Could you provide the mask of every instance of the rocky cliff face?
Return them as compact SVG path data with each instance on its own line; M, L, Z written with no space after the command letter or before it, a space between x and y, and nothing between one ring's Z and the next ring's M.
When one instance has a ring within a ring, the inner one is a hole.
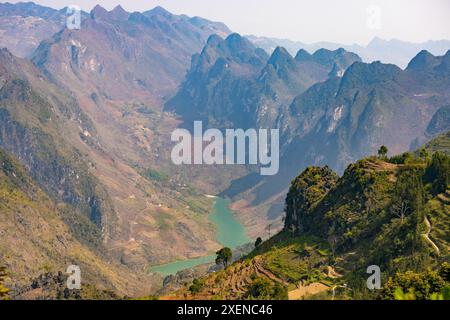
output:
M100 6L96 6L88 17L84 19L80 30L72 30L65 29L41 44L34 54L33 61L55 81L73 91L77 89L84 90L90 94L94 92L102 97L115 100L151 96L154 100L159 101L173 92L184 75L192 54L200 50L209 35L217 33L226 35L229 31L225 25L200 19L173 15L160 7L143 13L128 13L119 6L110 12Z
M88 132L91 143L95 144L95 131L87 116L82 112L74 99L47 82L36 68L27 61L16 58L4 48L0 53L0 75L2 84L0 90L0 146L18 158L27 168L33 177L47 193L51 195L55 200L67 203L77 208L87 216L99 229L104 231L104 240L108 241L108 229L107 220L113 221L114 213L108 205L108 197L95 178L90 176L88 164L79 151L68 145L62 134L70 134L78 137L83 136Z
M145 295L149 291L154 280L146 274L137 271L131 272L123 266L111 259L101 241L101 233L93 223L74 206L57 201L45 193L33 179L19 161L0 149L0 231L2 242L0 249L0 259L2 266L6 268L8 275L6 286L11 289L11 297L23 299L59 299L66 295L66 271L69 265L77 265L81 268L83 291L87 298L101 299L116 296L111 293ZM109 290L109 294L102 294L103 290ZM75 292L67 292L68 296L76 294ZM142 279L146 279L146 284L141 283Z
M66 8L58 10L43 6L38 5L31 2L22 2L17 4L5 3L0 3L0 32L2 36L0 39L0 47L6 47L15 55L21 57L29 57L39 45L41 41L48 39L61 30L66 26L66 20L68 16ZM81 12L81 19L86 18L88 14L85 12Z
M291 104L293 98L303 92L315 83L326 80L331 73L341 74L352 62L361 61L359 57L344 50L329 51L321 50L311 55L305 51L300 51L295 58L290 55L285 48L277 47L270 57L250 43L251 42L236 33L224 39L215 36L211 37L201 54L193 57L191 69L177 95L166 104L166 110L173 110L183 116L185 121L192 119L204 120L213 125L223 128L230 126L237 128L246 128L257 127L272 128L280 126L285 115L287 107Z

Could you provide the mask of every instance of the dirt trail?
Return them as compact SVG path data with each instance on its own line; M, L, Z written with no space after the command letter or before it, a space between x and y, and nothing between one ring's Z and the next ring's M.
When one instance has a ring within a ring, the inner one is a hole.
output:
M439 257L440 254L440 250L438 247L429 237L430 234L432 229L432 226L430 222L427 217L426 215L424 219L427 229L426 233L422 234L423 238L429 243L430 243L434 250Z
M320 293L328 290L331 288L321 283L313 283L306 286L301 285L296 289L288 292L289 301L290 300L299 300L309 295Z

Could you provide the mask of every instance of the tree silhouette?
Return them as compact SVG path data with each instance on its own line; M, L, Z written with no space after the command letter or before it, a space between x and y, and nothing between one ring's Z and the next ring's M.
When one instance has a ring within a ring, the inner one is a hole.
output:
M263 242L261 237L258 237L255 242L255 248L259 247L262 243Z
M383 145L383 147L382 145L378 151L378 154L380 158L381 159L385 159L388 152L388 148L387 147Z
M232 260L232 250L230 249L231 248L225 247L216 252L216 254L217 256L215 261L217 265L220 265L221 264L226 268L228 265Z

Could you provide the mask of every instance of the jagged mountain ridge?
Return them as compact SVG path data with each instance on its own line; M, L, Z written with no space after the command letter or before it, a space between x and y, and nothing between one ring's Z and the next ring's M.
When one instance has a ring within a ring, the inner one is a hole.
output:
M33 55L33 62L55 81L64 86L97 94L101 97L114 100L140 97L159 101L174 90L183 77L192 53L199 51L211 33L229 34L229 30L223 24L210 22L206 20L173 15L159 7L142 13L138 12L129 13L119 6L109 12L98 4L91 12L89 17L83 20L80 31L64 29L49 40L42 42Z
M366 46L356 44L348 45L326 42L320 42L308 44L297 41L293 41L288 39L282 39L263 37L250 36L245 36L258 47L262 48L268 52L272 52L277 46L284 46L292 55L302 49L307 50L312 52L322 48L330 50L335 50L339 48L343 48L349 51L358 54L364 61L369 62L380 61L384 63L390 63L395 64L402 68L406 68L411 59L421 50L426 50L435 55L442 55L450 49L450 40L433 40L421 43L412 43L395 39L386 40L376 37L369 42Z
M2 35L0 39L0 47L6 47L15 55L21 57L29 57L42 41L49 38L64 28L68 16L66 7L59 10L39 5L32 2L21 2L16 4L6 3L0 3L0 32ZM81 10L81 19L86 18L89 14Z
M271 220L280 214L281 205L275 205L283 199L278 193L295 177L295 173L310 165L328 165L341 174L348 164L359 158L375 154L381 145L387 145L392 152L399 153L415 148L429 139L428 128L446 113L438 110L446 105L449 98L448 88L450 81L447 65L450 53L436 58L423 50L412 60L409 68L403 70L394 65L389 65L376 62L370 64L357 62L348 68L342 78L333 77L326 81L315 85L302 94L295 98L284 117L282 127L288 132L282 145L280 171L276 176L255 179L254 175L235 181L224 194L238 199L245 199L244 207L250 208L255 205L258 210L252 210L253 214L269 214L265 218ZM439 125L444 131L446 125ZM438 130L434 134L442 132Z
M166 103L166 110L174 111L190 119L203 120L223 128L229 125L239 128L262 127L272 127L279 122L279 118L290 104L293 98L304 91L315 83L326 80L330 74L340 75L352 63L361 59L357 56L340 49L335 51L321 50L311 55L301 50L294 59L283 47L276 48L270 57L255 47L245 38L237 34L232 34L224 40L214 35L210 38L202 53L193 57L191 69L176 96Z

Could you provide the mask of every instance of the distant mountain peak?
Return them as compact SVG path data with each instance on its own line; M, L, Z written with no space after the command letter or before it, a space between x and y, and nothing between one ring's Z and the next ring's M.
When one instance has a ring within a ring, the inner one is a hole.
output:
M268 62L268 64L273 66L276 68L287 65L292 65L296 64L294 59L286 49L282 47L277 47L272 54Z
M211 46L216 46L224 40L221 37L216 34L211 34L213 35L210 35L207 41L207 44Z
M422 50L411 60L407 67L408 70L423 70L437 66L441 61L441 59L440 58L433 55L428 51L426 50Z
M248 51L250 50L254 52L255 48L251 42L246 38L236 33L231 33L225 40L225 42L228 48L234 52L241 51Z
M156 15L161 16L166 18L170 18L174 15L167 10L161 6L156 6L156 7L144 13L147 15Z
M311 54L307 51L304 49L300 49L297 53L295 57L295 60L299 62L308 61L312 60L313 58Z
M112 11L110 11L111 18L112 17L117 20L127 20L130 14L125 10L123 8L121 5L117 5Z
M225 40L226 42L231 43L236 43L241 42L243 41L243 37L239 34L237 33L233 33L229 35Z
M90 14L92 19L96 20L97 19L106 17L108 15L108 11L103 7L101 5L97 5L91 10Z

